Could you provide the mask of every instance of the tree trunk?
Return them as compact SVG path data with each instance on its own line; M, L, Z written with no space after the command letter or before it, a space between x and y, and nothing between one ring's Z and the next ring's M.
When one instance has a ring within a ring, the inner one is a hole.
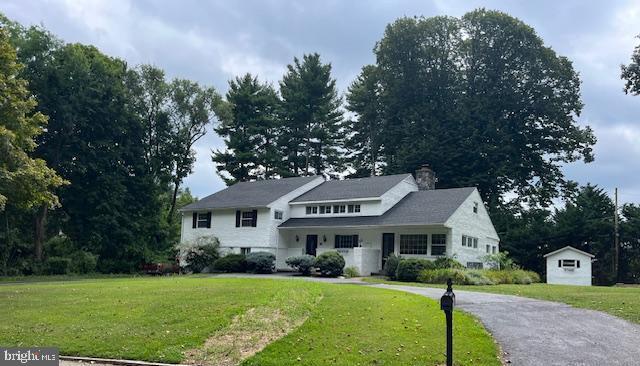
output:
M174 182L174 187L170 208L167 219L167 223L172 224L173 222L176 205L177 196L179 189L179 183L177 179Z
M45 238L46 224L48 209L47 205L43 205L36 214L35 221L34 243L35 255L36 259L38 262L42 261L43 249L43 245Z

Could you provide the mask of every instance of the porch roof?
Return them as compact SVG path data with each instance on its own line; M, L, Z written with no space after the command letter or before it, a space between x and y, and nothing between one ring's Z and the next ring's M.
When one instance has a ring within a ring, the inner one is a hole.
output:
M465 188L443 189L411 192L390 209L382 215L378 216L333 217L291 218L281 224L279 228L329 227L379 226L406 226L429 225L443 225L456 210L476 188L472 187Z

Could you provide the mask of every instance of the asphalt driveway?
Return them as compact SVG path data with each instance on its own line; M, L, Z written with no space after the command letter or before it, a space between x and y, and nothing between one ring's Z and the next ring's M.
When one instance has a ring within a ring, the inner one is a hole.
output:
M513 296L464 291L458 291L454 289L457 307L478 317L500 345L504 353L504 359L511 364L521 366L578 365L610 366L615 365L640 365L640 326L601 312L575 308L565 304ZM436 289L397 285L377 284L371 286L409 292L438 300L443 293L443 289ZM453 342L465 342L458 338Z

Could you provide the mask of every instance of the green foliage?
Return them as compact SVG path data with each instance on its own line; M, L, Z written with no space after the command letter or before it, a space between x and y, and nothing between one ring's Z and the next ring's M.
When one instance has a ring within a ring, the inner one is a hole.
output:
M384 274L390 279L393 280L396 278L397 269L399 264L402 259L401 257L396 255L395 253L391 253L387 258L383 269Z
M461 269L465 268L462 264L453 258L447 257L440 257L433 261L434 267L437 269L446 269L450 268L457 269Z
M241 254L236 254L230 253L216 260L213 264L213 269L216 271L230 273L239 273L246 272L247 268L247 262L245 256Z
M71 273L82 274L88 274L96 272L98 257L91 253L84 251L77 251L72 255L71 260L70 269L69 267Z
M328 251L323 253L322 253L316 257L315 265L323 276L331 276L333 277L341 275L346 264L344 258L336 251Z
M500 270L510 270L519 269L519 267L513 260L509 255L509 252L505 250L498 253L492 254L488 254L482 257L482 262L487 263L489 267Z
M211 269L217 259L220 258L219 250L220 246L219 241L215 236L202 236L190 242L181 243L181 244L177 246L180 266L186 270L195 273L199 273L207 269Z
M273 253L265 252L250 252L246 257L247 266L247 270L253 273L260 273L264 274L273 273L275 270L275 262L276 258Z
M304 275L310 275L313 268L315 264L315 257L311 255L302 255L298 256L290 257L286 259L286 264L294 269Z
M347 136L353 135L356 156L362 161L367 150L363 146L381 147L379 157L370 156L355 168L364 173L371 168L371 161L380 159L386 173L412 172L423 163L430 162L439 176L439 188L476 186L491 207L502 205L505 192L516 192L516 200L533 207L550 205L552 198L574 187L565 178L561 168L563 164L582 159L586 162L593 160L592 147L596 141L590 128L579 126L576 119L583 107L580 97L580 80L570 61L550 49L529 25L502 12L480 9L468 13L460 18L441 16L427 18L413 17L401 18L388 25L381 40L375 46L376 65L364 68L347 97L349 108L359 120L347 130ZM375 135L365 137L370 125L377 126Z
M445 284L450 277L454 284L463 285L487 285L510 284L528 284L540 282L540 278L538 274L534 272L521 270L472 270L457 268L439 268L435 269L430 269L421 271L417 279L418 282L434 284Z
M360 275L360 274L357 267L353 266L349 266L344 269L344 274L346 278L350 278L359 277Z
M635 95L640 95L640 46L636 46L632 54L631 58L631 62L627 65L621 65L621 79L626 80L624 88L625 93Z
M71 265L71 259L62 257L48 257L44 264L44 273L51 275L58 275L70 273L69 272Z
M258 78L246 73L243 77L237 77L229 82L229 90L226 95L226 103L218 114L221 122L215 130L224 140L226 147L224 151L216 150L213 155L212 159L217 165L218 174L223 178L228 185L241 181L272 178L281 160L276 142L276 138L279 131L280 123L278 117L279 99L275 90L270 84L260 84Z
M282 99L282 116L283 124L278 143L283 155L283 164L281 168L281 175L289 176L308 175L312 174L319 175L323 174L334 175L342 171L343 164L339 147L343 134L341 128L343 117L340 107L341 103L336 86L336 82L331 76L331 64L322 64L319 54L315 53L303 56L302 61L295 57L293 64L287 66L287 71L280 82L280 92Z
M409 258L400 260L397 268L396 277L397 280L411 282L416 281L420 272L426 269L434 269L434 264L432 261L424 259Z

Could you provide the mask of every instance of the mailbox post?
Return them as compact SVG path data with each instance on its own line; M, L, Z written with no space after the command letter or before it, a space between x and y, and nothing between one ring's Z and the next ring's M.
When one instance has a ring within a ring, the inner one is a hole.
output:
M446 359L447 357L446 366L453 366L452 331L452 321L453 311L455 303L455 295L452 289L452 280L449 278L447 281L447 289L441 298L441 310L445 311L446 323Z

